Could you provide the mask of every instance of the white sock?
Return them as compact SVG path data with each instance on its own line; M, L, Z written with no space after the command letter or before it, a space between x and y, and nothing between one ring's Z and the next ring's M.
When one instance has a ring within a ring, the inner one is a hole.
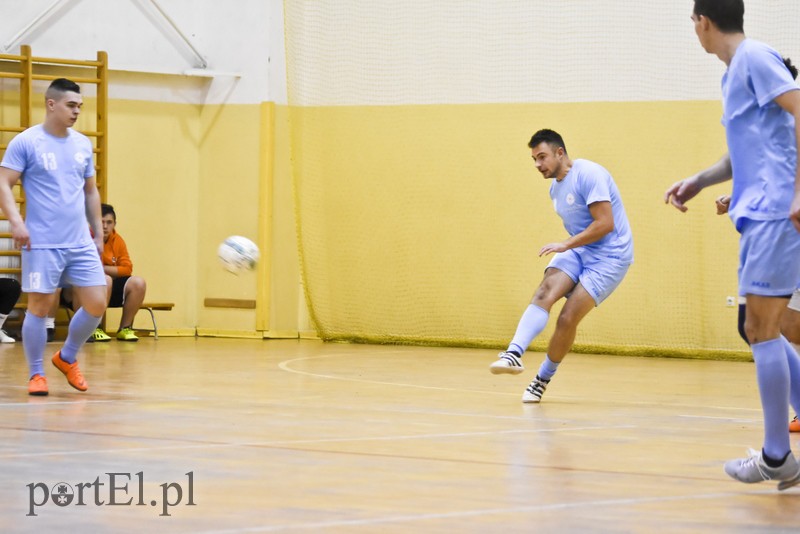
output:
M517 353L521 355L525 352L532 341L546 326L549 318L549 313L537 305L529 304L520 320L515 334L509 346L508 351Z
M2 327L8 316L7 314L0 314L0 328Z

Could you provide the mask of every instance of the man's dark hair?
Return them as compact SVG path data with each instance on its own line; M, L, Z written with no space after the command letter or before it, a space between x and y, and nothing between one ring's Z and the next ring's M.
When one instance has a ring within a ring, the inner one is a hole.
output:
M798 74L798 70L792 63L791 59L789 58L783 58L783 61L785 65L791 74L794 79L797 79Z
M743 0L694 0L694 14L697 16L704 16L711 20L722 33L744 33L743 25L744 13L745 9Z
M77 83L65 78L59 78L52 81L47 90L44 96L48 99L56 99L66 92L71 92L80 93L80 87Z
M108 204L101 204L101 216L104 217L110 214L113 218L116 223L116 214L112 205Z
M528 144L531 149L544 142L551 146L560 147L567 153L564 141L560 134L550 129L541 129L534 134Z

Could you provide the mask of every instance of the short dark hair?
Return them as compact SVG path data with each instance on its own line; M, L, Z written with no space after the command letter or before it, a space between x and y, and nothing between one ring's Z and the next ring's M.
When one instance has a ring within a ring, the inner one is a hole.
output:
M711 20L722 33L744 33L743 25L744 13L745 9L743 0L694 0L694 14L697 16L704 16Z
M53 80L46 91L45 96L48 99L55 99L67 92L74 92L80 94L80 87L77 83L65 78L60 78Z
M562 148L566 154L567 152L562 136L553 130L549 129L541 129L534 134L529 141L528 146L531 149L544 142L549 145Z
M785 65L791 74L794 79L797 79L798 74L798 70L792 63L791 59L787 57L788 58L782 58Z
M103 203L102 205L101 203L101 216L104 217L110 214L113 218L116 223L116 221L117 217L114 209L112 205Z

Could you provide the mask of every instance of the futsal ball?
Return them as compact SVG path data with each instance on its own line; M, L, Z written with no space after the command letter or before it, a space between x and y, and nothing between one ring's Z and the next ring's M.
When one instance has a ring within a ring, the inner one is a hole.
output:
M244 270L251 270L255 268L259 258L259 250L256 244L244 237L240 236L230 236L223 241L218 248L218 257L225 269L233 273L238 273Z

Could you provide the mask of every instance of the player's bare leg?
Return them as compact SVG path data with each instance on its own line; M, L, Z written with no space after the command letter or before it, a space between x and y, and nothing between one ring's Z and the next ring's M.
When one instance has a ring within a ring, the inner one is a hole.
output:
M546 326L550 310L554 303L574 289L576 283L561 270L554 268L547 268L543 279L533 296L530 304L521 317L515 334L507 350L500 353L497 360L490 365L490 371L494 374L518 374L524 371L521 357L532 341Z
M555 330L548 347L548 355L553 362L560 363L572 347L576 336L578 325L589 312L597 306L594 299L581 284L577 284L574 290L567 300L559 315Z
M792 454L789 433L785 422L788 418L788 402L790 398L792 371L784 339L780 337L781 318L786 308L787 300L782 298L747 295L745 331L751 342L764 418L764 443L761 451L756 451L747 458L725 462L725 472L734 479L747 483L752 483L770 479L780 481L777 489L782 490L800 483L800 466Z
M550 340L546 357L536 376L529 385L523 395L523 403L535 403L539 402L557 367L568 353L574 342L578 326L582 320L596 305L594 299L579 282L575 287L564 305L559 315L554 333Z

